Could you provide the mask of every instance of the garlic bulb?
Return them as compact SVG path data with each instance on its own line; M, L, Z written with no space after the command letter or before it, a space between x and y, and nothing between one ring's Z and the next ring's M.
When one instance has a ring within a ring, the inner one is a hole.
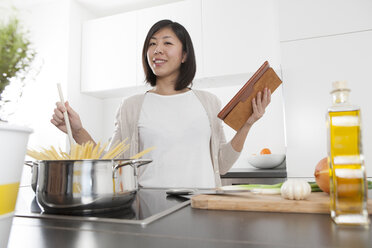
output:
M297 179L290 179L283 183L282 187L281 188L281 196L284 198L294 200L301 200L305 199L310 195L311 191L311 187L308 182L303 180Z

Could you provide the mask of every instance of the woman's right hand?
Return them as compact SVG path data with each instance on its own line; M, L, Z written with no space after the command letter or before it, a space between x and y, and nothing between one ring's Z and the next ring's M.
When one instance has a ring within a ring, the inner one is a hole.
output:
M57 102L56 105L57 106L54 110L53 118L51 119L51 123L53 124L64 133L67 133L67 130L66 125L64 120L64 116L63 114L66 108L68 114L72 132L74 134L78 133L82 127L82 123L78 114L72 109L67 101L65 103L65 107L60 103L62 102Z

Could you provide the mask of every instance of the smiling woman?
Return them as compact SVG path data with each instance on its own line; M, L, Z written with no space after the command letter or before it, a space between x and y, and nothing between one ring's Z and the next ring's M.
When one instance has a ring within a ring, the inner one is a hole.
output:
M145 40L142 53L142 61L144 70L146 77L146 81L152 85L150 86L155 86L157 81L161 80L175 82L174 90L182 90L191 84L196 72L196 64L194 50L191 38L185 28L178 23L167 20L163 20L156 23L149 31ZM168 79L163 77L169 77Z
M142 60L146 80L153 88L145 93L130 97L123 101L118 110L116 117L115 127L110 146L128 138L130 149L123 154L123 158L128 158L146 148L155 146L156 150L144 156L154 161L145 168L139 168L139 184L144 187L181 187L212 188L221 186L220 174L226 173L232 166L239 156L250 128L264 114L266 106L270 103L270 91L266 89L252 100L253 113L244 125L228 143L226 140L221 121L217 116L221 106L220 101L215 95L204 91L190 89L196 70L196 65L193 45L188 32L181 24L168 20L161 20L151 27L144 42ZM66 127L63 116L66 107L68 112L74 139L80 144L93 140L90 135L83 127L78 114L66 102L65 107L58 103L51 122L66 133Z

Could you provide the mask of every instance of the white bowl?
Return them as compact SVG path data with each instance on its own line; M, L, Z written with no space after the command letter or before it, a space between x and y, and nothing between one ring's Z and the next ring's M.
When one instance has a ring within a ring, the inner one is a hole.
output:
M264 169L269 169L274 168L278 166L283 162L285 158L285 154L267 154L263 155L254 155L250 157L248 157L248 163L257 168Z

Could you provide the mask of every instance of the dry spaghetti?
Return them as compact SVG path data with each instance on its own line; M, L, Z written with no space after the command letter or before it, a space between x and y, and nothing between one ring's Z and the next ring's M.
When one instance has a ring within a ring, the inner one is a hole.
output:
M42 150L38 151L31 149L27 149L27 155L37 160L71 160L94 159L114 159L118 157L122 154L129 149L129 144L126 144L126 139L121 142L113 146L105 153L106 146L107 148L107 143L101 147L100 141L96 146L93 142L88 142L81 145L77 144L72 145L71 149L69 154L63 151L59 147L58 151L52 146L48 149L42 148ZM131 159L137 159L141 157L145 154L154 149L154 147L149 147L151 148L146 149L131 157Z

